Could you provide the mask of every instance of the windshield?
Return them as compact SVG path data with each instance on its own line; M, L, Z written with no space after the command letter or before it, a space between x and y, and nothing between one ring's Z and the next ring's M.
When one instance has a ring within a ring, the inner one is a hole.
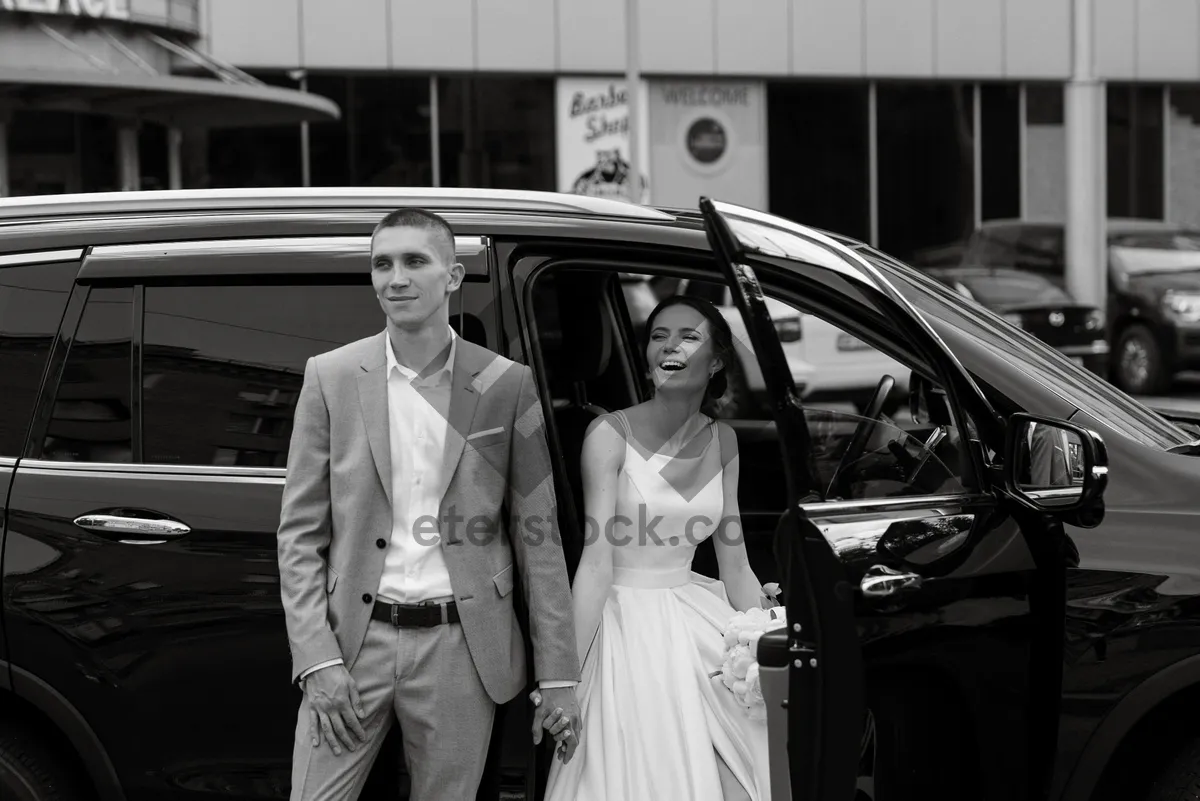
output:
M1071 297L1063 290L1046 280L1037 276L1009 273L993 275L963 277L958 280L964 285L975 299L988 306L1009 306L1028 303L1071 303Z
M1193 440L1184 431L1093 373L1076 365L1052 347L1015 326L1008 326L984 307L971 303L940 283L910 267L865 245L857 245L857 251L893 279L893 284L918 310L960 330L1004 359L1019 360L1026 373L1044 387L1095 418L1104 420L1116 430L1133 440L1149 446L1164 450Z

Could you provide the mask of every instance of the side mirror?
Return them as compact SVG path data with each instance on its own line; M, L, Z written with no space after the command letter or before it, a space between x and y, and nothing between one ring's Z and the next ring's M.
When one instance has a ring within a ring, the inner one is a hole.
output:
M1010 417L1006 438L1004 471L1005 487L1009 495L1030 509L1052 513L1075 512L1089 507L1101 498L1106 487L1108 465L1106 448L1100 436L1091 430L1054 418L1018 413Z

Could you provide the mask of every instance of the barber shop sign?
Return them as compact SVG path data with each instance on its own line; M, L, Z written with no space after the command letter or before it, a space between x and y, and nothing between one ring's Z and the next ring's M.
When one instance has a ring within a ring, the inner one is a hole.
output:
M55 15L65 15L103 19L129 20L129 0L0 0L0 10Z
M558 189L562 192L629 200L631 186L640 185L640 202L649 202L649 151L647 147L648 109L646 83L642 82L638 176L633 176L630 162L629 97L624 80L596 78L560 78L557 82L556 116Z

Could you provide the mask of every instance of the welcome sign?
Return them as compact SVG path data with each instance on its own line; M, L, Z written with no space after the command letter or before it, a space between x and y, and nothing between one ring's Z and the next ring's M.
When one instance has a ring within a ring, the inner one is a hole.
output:
M625 81L599 78L559 78L557 82L556 117L558 190L562 192L628 200L635 181L641 186L639 202L650 203L649 178L650 153L648 146L648 92L642 83L639 145L639 176L633 177L630 162L629 99Z
M69 15L102 19L128 20L130 16L129 9L129 0L0 0L0 10L56 15Z
M694 207L701 195L715 196L727 201L760 209L767 209L767 171L766 94L762 81L720 80L652 80L649 94L651 151L656 179L655 203Z

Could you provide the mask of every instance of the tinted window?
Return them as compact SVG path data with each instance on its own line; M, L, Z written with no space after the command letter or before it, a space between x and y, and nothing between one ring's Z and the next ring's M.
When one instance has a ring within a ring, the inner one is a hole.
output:
M93 288L90 293L64 368L44 443L43 458L59 461L126 463L132 461L131 359L132 305L133 289L127 288Z
M71 263L29 265L0 269L0 373L3 377L3 390L0 394L0 456L20 456L50 348L58 329L78 265Z
M143 369L144 462L161 464L285 467L294 411L308 358L383 331L384 317L368 284L348 286L246 286L146 287L145 298Z

